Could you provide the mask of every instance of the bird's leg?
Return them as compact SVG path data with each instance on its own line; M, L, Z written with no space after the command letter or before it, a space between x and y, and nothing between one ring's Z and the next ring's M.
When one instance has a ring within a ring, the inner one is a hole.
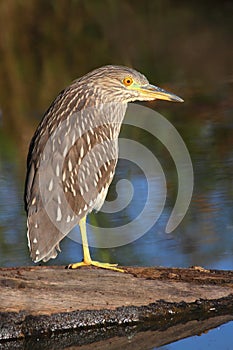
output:
M69 270L70 269L74 269L78 268L82 266L86 266L91 265L102 268L107 269L116 270L114 271L124 272L124 270L116 267L117 265L118 264L101 263L103 262L93 261L91 258L88 243L86 229L86 217L85 217L81 219L79 223L82 240L84 258L82 262L75 263L68 265Z

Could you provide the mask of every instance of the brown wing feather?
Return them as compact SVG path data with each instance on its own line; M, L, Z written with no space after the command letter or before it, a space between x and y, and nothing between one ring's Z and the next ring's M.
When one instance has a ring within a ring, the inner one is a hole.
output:
M31 141L27 161L27 173L25 185L25 192L24 196L25 202L25 208L28 215L27 225L28 229L27 235L28 237L28 244L31 252L31 256L34 261L38 261L42 260L46 261L57 256L57 250L60 250L59 243L64 236L59 227L56 226L45 208L42 198L40 190L39 172L41 164L43 153L49 139L58 126L70 115L82 109L84 105L84 100L81 93L81 88L75 83L59 94L45 114L34 135ZM55 176L55 170L52 166L50 170L46 170L51 178ZM56 154L51 152L51 160ZM69 104L68 101L74 101ZM51 197L51 204L53 199ZM72 224L75 226L76 222Z
M80 220L94 209L100 209L99 202L101 196L103 202L106 196L108 188L113 178L117 161L118 153L118 148L115 141L109 141L109 133L110 125L104 125L93 130L92 134L90 131L83 135L82 138L78 139L74 145L69 151L65 159L63 167L63 188L67 201Z
M126 104L102 104L95 86L86 88L85 84L89 83L85 79L81 79L60 93L46 113L37 129L30 145L27 166L27 176L25 190L25 205L28 216L28 241L32 259L37 262L43 259L45 261L56 257L61 239L86 215L94 209L99 209L103 203L114 174L118 154L117 141L121 123L126 109Z
M52 150L53 144L49 145L48 159L48 163L44 169L40 172L43 153L46 153L42 146L47 143L50 135L51 138L51 131L41 132L43 128L39 127L34 137L33 144L31 147L31 156L28 163L28 172L26 190L25 196L28 214L28 239L31 252L31 256L34 261L47 260L51 258L55 258L59 249L59 242L80 220L94 209L100 209L106 196L109 185L111 182L114 174L118 153L116 139L110 141L110 138L114 133L115 126L105 124L92 129L87 132L77 139L73 146L69 149L64 158L62 152L62 145L59 149L59 135L56 139L55 146L55 150ZM56 179L56 160L60 158L64 160L58 183L56 188L54 187L50 194L50 188L51 179ZM40 177L45 174L47 183L40 184ZM64 193L66 201L61 200L60 192Z

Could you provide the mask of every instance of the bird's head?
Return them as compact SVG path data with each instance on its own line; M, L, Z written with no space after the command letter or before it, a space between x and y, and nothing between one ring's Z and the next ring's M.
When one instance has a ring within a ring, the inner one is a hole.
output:
M157 99L178 102L184 102L181 98L176 95L156 86L150 84L145 76L137 71L128 67L109 65L94 70L83 77L87 85L94 90L95 94L100 97L102 101L109 102L130 102L138 100L141 101L149 101Z

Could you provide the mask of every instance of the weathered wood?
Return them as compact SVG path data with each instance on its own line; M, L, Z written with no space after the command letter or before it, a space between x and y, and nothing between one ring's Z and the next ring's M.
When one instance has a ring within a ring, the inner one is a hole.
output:
M71 335L66 334L65 338L76 337L70 344L82 344L84 334L86 343L94 341L92 336L96 335L95 340L103 338L103 332L107 338L127 333L126 328L133 327L134 332L155 329L157 332L172 327L183 327L183 323L201 318L206 319L221 316L232 320L233 310L233 271L209 271L199 268L182 269L158 268L124 268L129 273L121 273L93 268L81 268L77 270L67 270L61 267L42 267L4 268L0 269L0 339L20 339L53 335L53 342L56 336L60 340L64 337L64 333L60 336L60 332L75 330ZM8 349L5 342L4 348Z

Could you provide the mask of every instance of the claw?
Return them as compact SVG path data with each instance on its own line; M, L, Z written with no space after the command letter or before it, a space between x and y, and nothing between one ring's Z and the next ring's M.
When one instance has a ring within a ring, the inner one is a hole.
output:
M91 266L89 265L95 266L101 268L112 270L120 272L125 272L124 270L116 267L118 265L116 264L104 263L96 261L91 260L90 262L84 262L84 261L76 263L70 264L65 268L72 269L76 269L83 266Z

